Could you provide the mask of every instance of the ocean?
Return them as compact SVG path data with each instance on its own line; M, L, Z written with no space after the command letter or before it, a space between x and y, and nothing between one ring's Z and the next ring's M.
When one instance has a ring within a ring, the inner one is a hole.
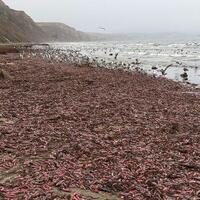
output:
M188 40L163 40L161 39L152 41L148 40L140 39L142 40L136 39L137 40L125 41L116 41L94 42L79 42L61 43L51 44L52 47L60 49L64 52L69 56L73 54L68 52L74 52L78 53L79 59L83 58L90 62L96 63L97 67L104 67L116 69L117 68L122 68L125 70L136 70L145 72L156 77L163 76L170 79L180 82L184 82L189 83L200 86L200 40L194 40L196 41Z

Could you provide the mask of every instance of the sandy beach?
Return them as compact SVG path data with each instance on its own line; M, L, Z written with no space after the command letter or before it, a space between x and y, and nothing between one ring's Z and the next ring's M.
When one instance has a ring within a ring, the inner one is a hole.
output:
M113 70L84 67L77 67L64 63L57 63L37 57L29 57L20 58L19 53L13 52L11 54L0 54L0 69L9 74L9 77L0 77L0 199L53 199L90 200L123 199L127 200L160 199L197 199L200 194L200 90L162 78L155 78L136 72L127 72L120 70Z

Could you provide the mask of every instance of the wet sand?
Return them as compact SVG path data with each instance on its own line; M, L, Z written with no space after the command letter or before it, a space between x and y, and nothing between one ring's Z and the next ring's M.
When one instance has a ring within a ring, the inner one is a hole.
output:
M0 68L6 71L12 78L0 79L0 199L94 199L118 199L122 196L124 200L139 199L197 199L200 186L200 90L187 87L166 79L159 78L157 79L140 73L123 71L83 67L76 67L63 63L56 63L52 61L48 61L38 57L32 58L25 57L21 59L18 53L0 55Z

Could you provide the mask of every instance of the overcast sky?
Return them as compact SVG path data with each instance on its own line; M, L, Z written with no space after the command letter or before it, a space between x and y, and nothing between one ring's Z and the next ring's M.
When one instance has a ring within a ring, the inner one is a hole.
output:
M23 10L29 14L35 21L39 21L62 22L72 26L80 30L91 32L104 32L97 27L105 27L107 32L191 32L200 33L200 0L4 0L4 2L14 9Z

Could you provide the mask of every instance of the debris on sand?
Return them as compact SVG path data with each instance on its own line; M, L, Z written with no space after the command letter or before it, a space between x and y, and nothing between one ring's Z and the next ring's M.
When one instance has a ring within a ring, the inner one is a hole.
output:
M3 69L0 69L0 80L8 80L13 78L9 75L9 73Z
M20 199L95 200L115 199L134 200L189 199L198 199L200 186L200 100L199 89L187 87L175 82L161 78L156 79L141 73L100 68L78 67L61 62L50 61L37 56L31 57L24 55L24 59L19 59L19 54L8 54L0 57L3 63L13 62L15 66L7 65L3 69L11 74L15 74L15 79L11 81L1 81L0 88L0 111L2 119L0 123L0 198L5 200Z

